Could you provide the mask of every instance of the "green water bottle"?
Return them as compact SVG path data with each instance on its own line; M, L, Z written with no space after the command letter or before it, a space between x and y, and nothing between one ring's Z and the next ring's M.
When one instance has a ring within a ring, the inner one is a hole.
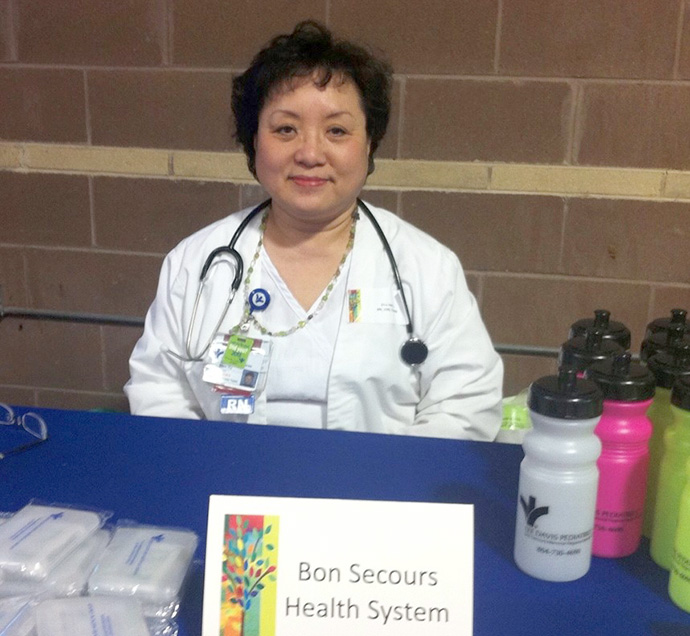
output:
M675 539L674 552L669 583L669 594L674 603L687 612L690 612L690 460L686 465L686 475L687 483L682 493L677 527Z
M640 361L645 362L655 354L662 350L670 351L680 344L685 343L690 344L690 331L687 331L682 324L669 324L668 328L664 331L658 331L648 336L642 341L640 351Z
M657 318L649 323L646 328L645 337L646 338L653 334L660 332L667 332L672 325L681 325L685 330L687 319L687 310L679 308L675 308L670 310L670 316L668 317Z
M664 435L672 420L671 405L670 401L672 388L679 377L690 376L690 344L682 343L671 351L661 351L650 358L647 362L647 366L656 378L656 391L652 404L646 414L652 422L653 430L649 445L649 452L650 456L648 474L643 527L643 535L650 539L652 531L660 465L662 460L664 447Z
M653 560L663 568L670 570L672 565L674 544L678 519L681 496L687 482L686 465L690 457L690 377L685 376L676 382L671 392L671 409L673 420L664 437L664 453L660 467L650 551Z

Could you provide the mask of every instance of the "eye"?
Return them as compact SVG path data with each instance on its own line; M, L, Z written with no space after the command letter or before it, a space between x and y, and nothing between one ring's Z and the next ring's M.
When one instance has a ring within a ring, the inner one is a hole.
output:
M295 127L288 124L277 126L274 128L274 132L279 135L283 136L287 136L291 135L295 133Z
M328 129L328 131L330 135L338 137L343 136L347 134L347 130L340 126L333 126Z

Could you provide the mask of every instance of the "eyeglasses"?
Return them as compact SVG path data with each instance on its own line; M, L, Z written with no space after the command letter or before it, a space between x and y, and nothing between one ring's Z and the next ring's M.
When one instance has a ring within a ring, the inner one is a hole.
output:
M0 426L16 426L22 429L31 435L34 439L4 451L0 450L0 460L12 455L18 454L46 441L48 437L48 432L46 423L42 417L33 412L29 412L16 416L12 408L4 403L0 403Z

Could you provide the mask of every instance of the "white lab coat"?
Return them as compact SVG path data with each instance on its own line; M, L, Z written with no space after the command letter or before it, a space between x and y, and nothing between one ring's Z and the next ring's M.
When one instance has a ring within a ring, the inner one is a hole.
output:
M407 338L405 323L349 322L348 303L344 303L329 379L326 428L334 429L466 439L494 440L501 423L502 361L493 348L456 255L434 239L386 210L370 206L389 242L397 262L412 315L415 333L429 347L428 359L414 371L400 359L400 348ZM266 396L258 396L255 412L249 416L224 416L219 413L219 399L201 379L202 362L181 362L167 351L183 354L202 265L212 249L227 244L248 209L216 222L181 242L164 260L155 300L147 315L145 329L130 358L131 378L125 387L133 414L186 418L226 419L266 424ZM391 267L373 225L360 213L347 281L347 290L375 290L371 296L400 306ZM192 353L202 348L213 331L228 296L233 270L227 262L214 265L203 294L196 320ZM236 246L248 266L259 241L260 214L246 227ZM241 286L220 331L226 332L239 323L244 305Z

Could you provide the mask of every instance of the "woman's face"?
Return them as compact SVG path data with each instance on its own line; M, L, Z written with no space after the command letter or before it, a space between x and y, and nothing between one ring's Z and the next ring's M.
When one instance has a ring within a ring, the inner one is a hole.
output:
M275 92L261 110L255 142L257 178L272 198L272 211L287 214L300 221L327 223L351 211L367 177L370 142L366 131L366 117L361 105L359 92L355 84L348 80L342 82L336 77L324 87L316 86L312 77L299 80Z

